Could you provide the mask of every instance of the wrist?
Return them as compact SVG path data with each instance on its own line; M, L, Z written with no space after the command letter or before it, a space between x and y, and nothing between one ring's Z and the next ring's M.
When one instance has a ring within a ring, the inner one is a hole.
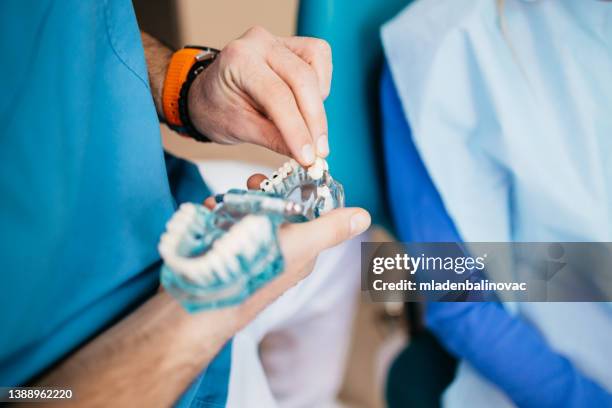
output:
M158 70L158 75L156 75L150 79L151 89L152 94L157 113L159 117L165 120L163 109L163 88L165 77L166 77L172 54L170 52L161 59Z
M158 40L144 32L140 32L146 60L150 87L155 106L159 117L164 118L162 99L163 87L173 52L170 48L164 45Z
M209 139L196 128L192 123L190 111L189 96L192 86L205 70L214 60L219 52L215 49L203 47L188 46L174 53L168 67L163 87L162 98L164 117L169 127L174 130L183 135L191 137L199 141L209 141Z
M186 99L190 120L194 128L199 132L209 136L210 132L206 125L207 115L206 116L207 110L205 107L206 101L206 76L211 74L210 69L207 69L199 75L193 82L189 88Z
M205 347L200 351L203 356L210 353L214 354L222 348L224 344L234 336L243 326L239 308L234 307L190 313L185 310L171 295L164 291L156 295L165 306L168 313L169 321L172 321L170 330L173 334L173 342L181 349L186 349L193 350L199 347Z

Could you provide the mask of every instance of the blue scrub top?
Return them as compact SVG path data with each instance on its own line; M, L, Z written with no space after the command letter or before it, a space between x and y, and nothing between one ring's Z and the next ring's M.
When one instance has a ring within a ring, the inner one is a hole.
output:
M157 289L160 260L156 247L165 223L180 201L202 201L209 194L195 166L164 154L155 107L151 96L141 41L131 2L127 0L90 1L4 0L0 6L0 88L2 92L0 99L0 255L1 268L0 303L0 386L24 384L142 303ZM222 355L227 363L230 354L226 351Z

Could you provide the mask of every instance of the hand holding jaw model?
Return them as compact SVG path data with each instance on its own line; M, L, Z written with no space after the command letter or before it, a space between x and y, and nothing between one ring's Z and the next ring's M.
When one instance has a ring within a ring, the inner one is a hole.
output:
M231 190L224 194L216 197L217 204L212 210L197 204L183 204L167 224L167 230L161 237L159 249L164 261L161 280L164 287L190 312L239 304L262 286L280 274L285 269L285 263L279 243L278 232L281 224L310 221L335 208L344 207L344 193L341 185L330 176L326 160L318 159L307 170L291 159L260 184L261 190Z

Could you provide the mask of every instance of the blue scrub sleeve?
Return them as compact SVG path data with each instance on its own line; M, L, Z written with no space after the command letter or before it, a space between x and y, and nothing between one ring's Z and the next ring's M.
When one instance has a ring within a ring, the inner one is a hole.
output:
M612 395L596 383L584 375L565 357L552 350L537 330L522 319L509 315L500 303L493 302L471 303L454 303L432 302L427 305L426 320L428 326L447 349L458 357L466 360L485 377L505 392L520 407L580 407L593 406L612 407ZM409 242L462 242L423 163L413 142L410 127L403 113L400 100L394 85L389 68L385 65L381 81L380 98L382 113L384 147L389 199L396 229L401 240Z
M0 90L0 113L2 148L0 152L0 244L2 259L0 294L0 386L14 386L28 384L70 353L142 304L158 288L160 259L156 247L164 226L177 205L185 201L200 202L210 195L194 164L169 156L164 159L157 115L151 94L139 29L131 0L96 1L6 0L0 3ZM229 375L231 340L193 387L194 401L225 405Z

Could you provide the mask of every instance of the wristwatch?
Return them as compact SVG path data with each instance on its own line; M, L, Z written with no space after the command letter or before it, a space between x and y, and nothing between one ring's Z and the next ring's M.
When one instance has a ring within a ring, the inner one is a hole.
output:
M165 77L162 94L162 105L166 123L172 129L185 136L191 137L202 142L210 142L209 138L202 134L195 128L190 119L188 105L188 94L190 86L198 75L215 60L220 51L213 48L188 45L173 54Z

